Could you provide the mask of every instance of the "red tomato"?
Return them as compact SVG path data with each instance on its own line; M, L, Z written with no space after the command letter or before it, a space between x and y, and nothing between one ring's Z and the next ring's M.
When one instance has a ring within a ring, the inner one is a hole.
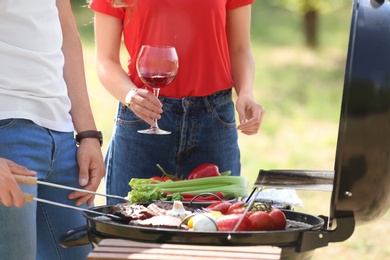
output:
M217 224L219 232L220 231L233 231L233 230L243 215L244 214L232 214L228 215L225 215L217 219ZM251 226L251 222L249 218L245 215L242 221L236 230L237 231L245 231L249 230Z
M274 230L274 222L270 215L267 212L263 211L256 211L249 216L249 218L251 222L251 226L250 230L257 231L263 231Z
M274 223L274 230L283 230L286 228L287 220L286 222L286 217L285 215L280 209L274 208L269 214Z
M208 206L207 209L213 210L214 211L218 211L225 215L227 214L229 207L233 204L229 202L225 202L219 201Z
M164 182L168 180L170 180L172 179L168 176L164 176L162 179Z
M159 176L154 176L148 179L152 180L151 181L151 183L156 183L158 182L154 182L152 181L156 180L160 182L164 182L163 178L162 178Z
M227 212L227 214L241 214L246 210L245 205L247 204L241 201L237 201L239 202L234 202L229 208Z

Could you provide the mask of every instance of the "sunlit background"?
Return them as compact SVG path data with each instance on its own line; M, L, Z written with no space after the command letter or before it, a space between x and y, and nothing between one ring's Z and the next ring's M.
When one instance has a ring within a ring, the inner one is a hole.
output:
M242 174L248 178L251 188L260 169L288 169L333 170L345 66L350 30L352 0L327 1L293 0L257 0L252 9L252 46L256 62L256 80L254 88L255 97L267 111L260 133L254 136L238 135L242 154ZM103 148L104 154L111 135L117 103L100 84L96 75L94 59L93 20L93 12L87 8L85 0L73 0L74 11L83 42L86 72L91 102L98 127L104 133L105 141ZM315 250L313 259L386 259L390 253L388 233L390 226L390 216L389 212L376 222L357 227L351 238L346 241ZM317 191L297 191L304 203L304 207L295 209L314 215L322 215L329 216L330 193ZM106 204L103 198L97 198L96 205ZM127 58L124 51L123 62Z

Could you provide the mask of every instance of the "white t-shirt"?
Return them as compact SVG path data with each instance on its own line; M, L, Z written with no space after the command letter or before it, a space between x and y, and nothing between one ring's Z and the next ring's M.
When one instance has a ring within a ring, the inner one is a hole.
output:
M74 130L71 117L69 112L71 107L63 74L64 57L61 50L62 44L62 34L55 0L0 0L0 119L17 118L29 119L39 125L53 130L70 132Z

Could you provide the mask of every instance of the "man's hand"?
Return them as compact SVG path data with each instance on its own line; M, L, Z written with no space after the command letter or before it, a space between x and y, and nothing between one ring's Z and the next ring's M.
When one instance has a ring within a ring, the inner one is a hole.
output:
M93 191L95 192L98 188L102 179L105 175L105 166L101 150L100 145L97 139L87 138L82 140L78 149L77 154L77 159L79 167L80 167L79 180L80 185L84 187L87 190ZM95 195L85 193L78 191L76 191L69 194L68 199L76 199L76 207L86 202L91 206L94 200Z
M30 176L36 176L35 172L31 171L24 167L4 158L0 158L0 200L4 205L8 207L13 205L19 208L25 205L25 200L24 195L19 187L13 175L15 174L19 175Z

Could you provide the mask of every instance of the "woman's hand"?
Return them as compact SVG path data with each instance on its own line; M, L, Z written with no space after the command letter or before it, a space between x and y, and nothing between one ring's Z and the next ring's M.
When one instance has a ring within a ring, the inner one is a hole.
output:
M132 100L130 109L139 117L152 126L156 125L153 119L160 119L163 112L162 108L162 104L154 94L146 89L138 89L138 91L132 96Z
M248 95L239 96L236 102L236 111L237 109L240 125L239 123L238 129L243 133L248 135L252 135L257 133L261 125L265 112L262 106L256 102L252 96Z

